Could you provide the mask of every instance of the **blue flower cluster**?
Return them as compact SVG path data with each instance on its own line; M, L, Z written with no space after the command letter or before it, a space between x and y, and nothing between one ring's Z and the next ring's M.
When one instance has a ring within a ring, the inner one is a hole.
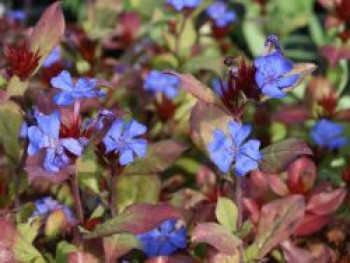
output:
M119 154L119 164L124 166L134 161L134 156L144 157L146 154L147 141L144 139L135 138L145 133L147 129L147 127L140 123L134 120L126 123L124 119L119 119L114 122L109 130L103 140L106 150L106 154L111 153Z
M178 91L180 87L180 81L178 77L169 74L165 74L155 70L152 70L147 76L144 83L144 88L149 91L153 92L157 92L165 94L165 96L171 99L175 98L178 94Z
M227 9L227 5L222 1L216 1L215 3L208 7L206 11L209 16L214 22L216 26L221 28L225 27L230 23L234 22L236 19L236 13L233 11Z
M76 220L71 210L65 205L60 204L57 200L54 200L51 196L47 196L35 201L35 209L33 213L32 212L32 216L45 216L49 214L54 211L61 210L63 211L66 217L68 223L72 223Z
M293 66L292 62L285 58L278 50L273 53L258 58L254 60L254 65L257 69L255 77L256 82L263 94L275 98L284 98L285 94L282 89L293 86L299 78L299 74L286 75L292 70Z
M167 3L174 7L177 11L181 11L186 8L188 8L193 9L200 5L202 0L167 0Z
M98 98L106 96L103 91L96 89L97 79L92 79L82 78L78 79L76 83L74 84L69 72L64 70L57 76L51 79L51 85L56 88L63 91L54 96L54 101L57 105L62 106L68 106L73 104L77 100L85 98Z
M181 222L175 219L170 219L165 221L158 227L148 232L140 234L136 237L141 241L144 251L148 257L167 256L172 254L180 249L186 248L186 241L187 231L185 227L181 223Z
M316 144L322 147L329 149L336 149L345 146L347 143L347 139L343 136L344 128L343 126L332 121L326 119L322 119L316 123L311 132L311 134L312 138L315 143Z
M216 129L213 132L213 141L209 144L207 146L211 159L223 173L227 173L230 169L233 162L235 162L234 169L235 173L239 176L243 176L249 172L258 168L258 161L262 160L262 155L259 150L260 144L259 140L249 140L244 143L244 142L251 132L251 125L241 125L234 121L230 121L228 124L229 137L222 130Z
M37 124L29 127L27 133L29 141L28 150L28 154L32 156L38 154L41 149L45 149L45 159L43 165L46 171L54 173L59 171L62 167L66 167L70 162L70 158L67 153L70 153L76 156L81 156L83 145L77 139L71 138L65 138L61 139L59 138L60 124L60 115L58 111L53 112L51 115L45 115L37 111L36 111L34 116Z

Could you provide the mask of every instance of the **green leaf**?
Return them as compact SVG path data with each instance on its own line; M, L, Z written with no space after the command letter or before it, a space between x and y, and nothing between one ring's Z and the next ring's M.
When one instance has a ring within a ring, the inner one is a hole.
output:
M263 159L260 165L260 169L265 172L270 173L277 173L282 172L287 169L290 163L299 157L303 155L312 155L312 151L304 141L294 138L290 138L283 141L275 143L263 149L261 152L263 155Z
M215 214L216 212L216 217L219 223L224 226L228 228L231 232L235 232L237 228L238 210L236 205L229 199L224 197L220 197L217 203L216 209Z
M129 176L121 176L117 182L116 193L117 191L117 207L120 212L130 205L136 202L141 202L153 204L157 203L161 188L161 183L159 177L156 175L133 175Z
M203 55L199 56L193 57L186 62L183 66L183 71L188 72L194 73L199 71L202 70L209 70L217 74L218 75L220 75L223 63L223 61L222 57L214 56L216 57L208 56L204 56Z
M66 216L63 210L57 210L52 212L51 212L46 221L45 226L45 233L46 237L51 238L57 236L63 230L68 226L68 224Z
M209 244L222 253L229 255L233 255L239 252L238 249L242 241L236 237L229 232L227 228L218 224L214 223L199 223L196 227L191 236L191 241L195 243L205 243Z
M20 150L20 146L18 137L20 128L22 123L22 117L19 106L13 102L9 101L0 106L0 135L1 145L2 145L6 155L12 165L16 166L19 162Z
M141 203L135 203L124 210L122 213L100 225L92 232L85 235L86 239L108 236L119 233L125 233L138 234L146 232L158 226L162 222L167 219L174 218L181 218L180 214L177 210L170 206L165 204L156 204L156 205Z
M21 81L18 76L15 75L11 77L11 78L7 85L7 93L8 97L18 96L22 96L28 87L29 82L27 80L25 81Z
M147 153L146 157L137 159L132 165L126 167L123 172L123 175L147 175L160 173L170 167L187 148L182 144L174 140L163 140L148 146Z
M39 220L36 220L25 223L16 225L19 232L23 237L25 241L29 243L33 243L34 240L38 234L40 226L41 226L41 221Z
M304 217L305 211L305 198L300 195L294 195L268 203L262 207L256 237L253 244L259 248L258 259L261 259L276 246L291 236L300 221Z
M72 252L76 252L79 251L77 247L65 241L60 241L62 242L59 242L56 248L56 262L64 263L68 263L67 255Z
M136 236L128 234L119 234L103 238L103 243L105 259L106 262L114 262L122 256L129 252L130 250L138 248L141 249L141 245L139 241L136 237Z

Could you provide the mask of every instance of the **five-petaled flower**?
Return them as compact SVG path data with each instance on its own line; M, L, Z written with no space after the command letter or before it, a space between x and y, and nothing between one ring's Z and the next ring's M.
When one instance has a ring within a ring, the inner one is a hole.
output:
M343 126L332 121L325 119L320 119L322 120L318 121L312 129L311 134L313 141L318 145L325 148L330 149L334 149L339 148L345 146L347 142L346 138L342 135L344 128Z
M148 232L142 234L136 235L142 244L143 250L147 255L149 257L163 256L167 256L172 254L178 250L186 248L186 239L187 231L185 227L182 222L175 219L169 219L164 221L160 226Z
M235 21L236 19L236 15L234 11L227 10L227 7L225 3L221 1L216 1L215 3L208 7L206 11L209 16L214 22L215 25L220 28L225 27L230 23Z
M119 165L126 165L134 161L134 154L140 157L144 157L146 155L146 151L147 141L144 139L134 138L145 133L147 129L144 125L134 120L127 123L123 119L119 119L114 122L104 138L103 141L107 154L112 152L119 155Z
M174 7L177 11L181 11L186 8L190 9L194 9L195 8L200 4L202 0L167 0L167 3Z
M60 124L60 115L58 111L54 111L51 115L45 115L39 112L35 112L35 117L37 124L32 126L28 128L28 137L29 141L28 150L28 154L32 156L38 154L41 149L46 149L46 153L44 162L43 166L46 171L55 173L59 171L63 167L67 166L70 162L70 158L67 153L72 154L76 156L80 156L83 149L83 145L77 140L73 138L65 138L61 139L59 138Z
M235 162L234 169L235 173L239 176L243 176L250 171L255 170L258 166L258 161L262 159L262 155L259 151L260 143L258 140L248 140L245 144L244 142L251 132L251 125L241 125L234 121L230 121L228 124L229 137L222 130L216 129L213 132L213 141L207 145L211 160L217 165L221 172L226 173L230 170L232 163Z
M171 99L175 98L178 94L178 92L180 85L180 81L178 77L168 74L166 74L153 70L147 76L144 83L144 88L149 91L154 92L159 92L165 94L165 96Z
M96 79L80 78L74 84L69 72L64 70L57 76L51 79L51 85L56 88L63 90L54 96L54 101L57 105L62 106L67 106L73 104L77 100L85 98L97 98L105 96L105 94L103 91L96 89L97 81Z
M56 200L54 200L51 196L47 196L42 198L35 201L35 209L33 213L32 212L32 216L46 216L52 212L54 211L61 210L63 211L66 217L68 223L73 223L75 219L73 214L71 210L65 205L61 204Z
M255 76L256 83L264 94L271 97L276 98L283 98L286 94L281 90L292 86L296 83L299 78L299 74L285 75L290 73L293 68L292 62L285 58L279 51L275 51L274 53L259 57L254 61L254 65L257 69Z

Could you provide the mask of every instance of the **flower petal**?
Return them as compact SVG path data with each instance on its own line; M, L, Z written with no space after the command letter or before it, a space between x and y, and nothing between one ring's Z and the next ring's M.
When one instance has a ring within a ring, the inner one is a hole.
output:
M65 70L63 70L59 75L51 79L51 85L56 88L58 88L65 91L72 91L74 87L74 85L71 77L69 72Z

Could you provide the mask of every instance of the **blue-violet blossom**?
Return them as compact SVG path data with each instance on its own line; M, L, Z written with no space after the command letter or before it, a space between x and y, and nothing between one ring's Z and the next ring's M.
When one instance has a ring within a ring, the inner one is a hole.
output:
M74 216L71 210L65 205L61 204L56 200L54 200L51 196L47 196L42 198L35 201L35 209L33 213L32 212L32 216L45 216L54 211L60 210L64 210L63 211L67 219L68 223L72 223L74 220Z
M147 129L144 125L134 120L127 123L122 119L119 119L114 122L109 130L103 140L106 150L106 154L113 152L116 154L119 154L119 165L126 165L134 161L134 155L136 155L143 158L146 154L147 140L143 139L136 138L136 137L145 133Z
M210 18L213 19L214 23L216 26L221 28L226 26L230 23L235 21L236 19L236 15L234 11L227 10L227 6L224 2L220 1L217 1L208 7L206 11Z
M174 7L177 11L181 11L186 8L194 9L195 8L200 4L202 0L167 0L167 3Z
M56 46L46 58L43 62L43 67L49 67L54 64L60 60L60 50L58 46Z
M248 140L245 144L244 142L251 132L251 125L241 125L234 121L229 121L228 126L229 136L226 136L222 130L216 129L213 132L213 141L207 145L211 160L214 162L223 173L228 173L234 160L235 162L234 170L237 175L242 176L258 167L258 161L262 158L262 154L259 151L260 141L256 140Z
M76 100L84 98L97 98L102 97L106 94L104 92L95 88L97 84L97 79L79 78L74 84L69 72L64 70L57 76L51 79L51 85L56 88L63 90L54 96L54 101L57 105L62 106L67 106L73 104Z
M186 238L187 232L186 227L179 223L182 223L175 219L169 219L164 221L160 226L148 232L141 234L137 235L138 239L141 241L144 252L146 253L148 257L165 256L171 255L175 252L180 249L186 248Z
M157 92L164 93L169 99L173 99L174 98L178 95L178 91L180 87L180 81L178 77L168 74L166 74L153 70L147 76L144 83L144 88L149 91L153 92Z
M280 52L276 51L274 53L259 57L254 60L254 65L257 69L255 76L255 80L258 86L265 95L275 98L282 98L286 95L282 90L285 88L293 86L297 81L299 77L299 74L295 74L286 76L293 68L292 62L285 58Z
M59 138L60 122L60 115L58 111L54 111L51 115L45 115L39 112L35 112L35 118L37 122L37 125L31 126L28 129L28 135L29 143L27 152L31 156L36 155L42 149L46 148L46 153L43 167L49 172L58 172L60 168L67 166L69 164L70 160L65 150L77 156L81 155L83 149L83 145L77 140L73 138L65 138L61 139Z
M318 121L312 129L311 134L313 140L317 145L330 149L334 149L339 148L345 146L347 142L346 138L342 135L344 128L343 126L332 121L324 119L323 119L319 121Z

